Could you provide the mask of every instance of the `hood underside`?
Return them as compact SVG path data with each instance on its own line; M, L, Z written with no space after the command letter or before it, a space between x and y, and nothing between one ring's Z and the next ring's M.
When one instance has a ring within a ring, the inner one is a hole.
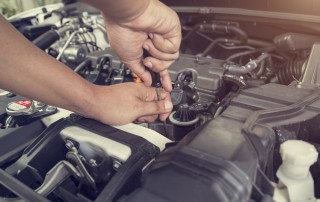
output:
M263 11L281 12L298 14L313 15L319 16L320 5L320 1L316 0L257 0L181 0L174 0L176 1L168 0L163 0L164 3L171 6L177 6L182 7L180 6L195 7L215 7L234 8L238 8Z

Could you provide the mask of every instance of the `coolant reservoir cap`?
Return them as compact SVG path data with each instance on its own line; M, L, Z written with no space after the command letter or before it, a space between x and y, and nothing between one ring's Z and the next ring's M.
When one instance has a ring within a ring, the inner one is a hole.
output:
M8 104L7 108L9 109L7 110L15 111L24 110L28 108L32 105L32 102L29 100L22 100L20 101L12 102Z
M299 140L289 140L281 144L280 148L280 152L283 162L299 166L310 166L316 162L318 157L318 153L314 146L306 142Z

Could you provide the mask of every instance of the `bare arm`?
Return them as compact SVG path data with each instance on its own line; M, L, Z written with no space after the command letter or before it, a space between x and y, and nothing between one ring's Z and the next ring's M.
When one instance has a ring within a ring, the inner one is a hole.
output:
M153 115L170 112L172 108L168 93L163 92L164 101L160 102L155 101L156 95L154 89L140 84L129 83L120 85L108 86L97 86L90 83L76 74L63 64L57 61L43 52L28 41L19 33L0 15L0 73L0 87L9 91L40 101L70 110L87 117L96 119L104 123L115 125L125 124L133 121L137 119L149 121L153 121L156 117Z
M63 64L50 57L28 41L11 26L4 18L0 16L0 88L43 102L73 111L87 117L96 119L104 123L117 125L131 122L137 120L154 121L159 113L161 121L166 119L173 108L170 98L171 82L167 69L178 56L178 52L181 36L180 24L176 13L157 0L118 0L114 1L108 0L101 0L91 1L87 0L86 2L101 9L105 14L109 38L112 47L122 60L126 64L139 76L145 81L145 85L131 83L109 86L97 86L90 83L76 74ZM151 84L151 77L145 66L156 72L160 72L162 83L166 91L162 92L163 101L156 101L156 90L147 86ZM143 48L150 52L151 56L142 60Z
M72 71L61 63L57 61L53 58L48 56L42 51L29 42L8 23L6 21L1 15L0 18L0 42L1 46L0 51L0 87L15 93L51 104L57 104L61 107L83 114L82 107L90 102L89 98L92 97L93 90L93 86Z

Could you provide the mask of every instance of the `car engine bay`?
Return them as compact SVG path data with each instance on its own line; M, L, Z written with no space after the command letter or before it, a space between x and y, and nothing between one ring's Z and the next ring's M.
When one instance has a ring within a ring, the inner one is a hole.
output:
M183 35L179 59L169 69L173 88L171 95L174 108L166 122L166 130L160 120L153 123L139 123L116 127L106 125L55 107L4 91L0 92L0 201L56 201L60 202L123 201L238 201L316 201L320 196L320 162L317 155L320 150L319 122L320 118L320 67L320 41L319 18L301 18L297 15L285 13L280 17L267 15L264 10L257 16L234 14L234 10L223 10L207 7L196 8L191 6L186 7L163 1L177 11L181 22ZM85 79L97 85L114 85L125 82L142 82L118 58L109 45L102 17L98 11L84 4L74 3L47 10L43 8L33 15L13 17L9 20L23 35L48 54L65 64Z

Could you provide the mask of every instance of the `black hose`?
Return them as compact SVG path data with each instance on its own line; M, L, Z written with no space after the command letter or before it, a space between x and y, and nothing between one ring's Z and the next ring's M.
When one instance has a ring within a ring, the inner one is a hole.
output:
M250 50L242 52L236 53L230 56L225 60L228 62L229 62L235 59L236 58L247 55L256 53L265 52L269 52L274 50L275 48L275 46L268 46L270 47L266 47L253 50Z
M211 43L204 51L201 55L204 57L208 55L209 52L219 43L231 43L236 44L240 44L244 43L239 40L224 38L218 38L214 40Z
M191 31L188 32L182 39L182 41L185 41L194 35L200 28L202 24L198 24L194 26Z
M60 37L58 33L54 30L50 30L41 35L33 41L34 44L41 49L44 50L48 48L54 43L59 40Z
M85 67L86 67L90 65L91 65L91 60L88 59L84 61L79 64L74 70L74 72L78 73L80 71Z
M249 39L246 33L240 28L235 26L227 25L206 24L196 24L182 39L182 41L184 41L188 39L198 32L200 30L207 30L224 32L229 33L233 33L237 36L239 37L240 41L247 41L248 46L249 45L261 47L271 46L274 44L266 41L255 39Z
M203 25L199 27L204 29L202 30L217 31L227 33L235 34L238 37L239 41L243 42L244 43L248 41L248 36L245 31L238 27L230 25L219 25L212 23L214 24L201 24Z
M259 67L258 72L257 70L256 76L261 76L265 69L266 61L264 60L260 63Z
M247 45L234 45L228 46L221 43L217 44L224 49L227 50L240 50L238 49L244 50L242 49L254 50L255 48L255 47Z
M240 89L243 89L247 87L248 86L247 82L240 77L241 76L229 74L225 74L224 76L223 74L223 78L225 81L229 81L234 83L239 86Z
M252 46L259 47L269 47L274 45L273 43L261 40L255 39L248 39L247 44Z
M71 26L65 26L63 27L62 27L57 30L50 30L44 33L38 37L34 40L32 42L38 47L43 50L47 49L48 48L53 44L61 38L59 37L68 31L73 30L73 27Z
M217 32L230 33L235 35L237 39L233 39L222 37L224 38L218 38L212 41L210 45L208 47L202 54L202 56L206 56L218 43L226 43L243 44L247 42L248 40L248 36L245 31L238 27L230 25L224 25L216 24L212 23L214 24L198 24L194 26L190 32L185 35L186 36L182 38L182 41L185 41L191 37L195 34L200 30L217 31Z
M241 29L237 27L228 25L218 25L214 24L210 25L206 24L202 26L205 29L210 29L213 31L219 31L227 33L231 33L236 35L237 39L222 38L218 38L211 42L211 43L208 47L202 54L202 56L206 56L218 43L226 43L243 44L247 42L248 40L248 35Z
M264 53L264 51L259 57L253 60L250 60L246 65L228 64L229 63L224 64L224 68L229 72L233 74L239 74L241 75L246 74L252 71L256 68L257 68L259 64L267 58L271 57L270 56L268 53Z
M299 80L302 75L303 71L303 67L306 60L303 58L302 58L297 57L293 59L288 61L288 62L283 65L282 64L279 68L278 66L279 70L277 73L277 77L280 84L289 85L292 81L297 80Z

